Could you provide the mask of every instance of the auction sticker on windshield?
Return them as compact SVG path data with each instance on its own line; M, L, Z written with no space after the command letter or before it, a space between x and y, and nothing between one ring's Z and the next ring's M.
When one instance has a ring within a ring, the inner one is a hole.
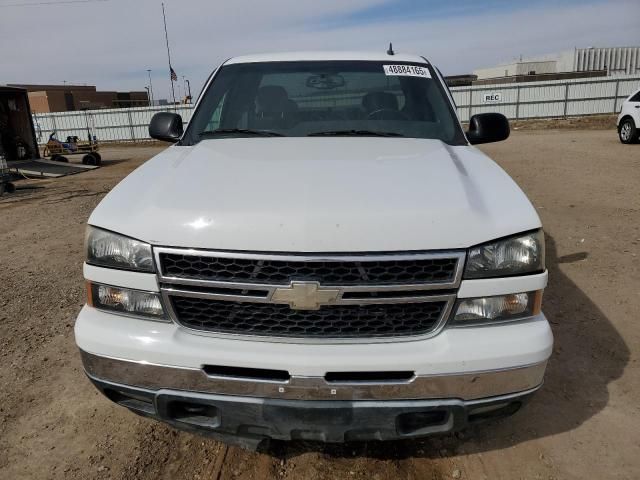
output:
M431 78L430 73L428 69L424 67L411 65L383 65L385 75L390 76L409 76L416 77Z

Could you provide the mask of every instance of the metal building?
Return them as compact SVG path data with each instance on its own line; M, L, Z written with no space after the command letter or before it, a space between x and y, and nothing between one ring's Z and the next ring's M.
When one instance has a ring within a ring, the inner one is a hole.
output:
M578 71L606 70L609 75L616 75L623 74L627 75L640 73L640 47L595 47L590 48L574 49L573 70Z
M640 73L640 47L589 47L587 48L577 48L556 53L527 58L520 58L519 60L491 67L474 70L474 74L478 76L478 80L494 79L520 76L549 75L572 72L577 74L584 73L588 76L603 75L601 76L632 75Z

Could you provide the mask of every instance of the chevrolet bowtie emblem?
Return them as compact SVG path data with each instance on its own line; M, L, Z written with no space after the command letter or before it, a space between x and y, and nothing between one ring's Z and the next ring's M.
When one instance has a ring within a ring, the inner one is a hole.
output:
M340 289L322 288L318 282L291 282L290 286L276 288L270 300L275 303L284 303L289 305L292 309L301 310L318 310L320 306L332 303L336 301L340 294Z

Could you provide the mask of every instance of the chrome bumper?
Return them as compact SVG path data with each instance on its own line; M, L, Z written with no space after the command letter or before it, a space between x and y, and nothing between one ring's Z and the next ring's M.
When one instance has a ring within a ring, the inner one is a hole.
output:
M405 381L365 382L329 382L323 377L292 376L288 381L271 381L207 375L203 369L185 368L151 364L99 356L81 351L84 368L88 376L95 380L155 391L168 390L288 400L404 400L457 399L468 401L534 390L542 384L546 362L510 369L445 375L417 376Z

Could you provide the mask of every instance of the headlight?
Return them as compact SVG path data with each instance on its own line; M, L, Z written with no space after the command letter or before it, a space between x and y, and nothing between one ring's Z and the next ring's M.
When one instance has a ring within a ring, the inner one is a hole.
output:
M452 320L451 326L461 326L482 325L516 320L537 315L541 310L542 290L538 291L519 293L488 297L461 299L457 302L454 316Z
M92 283L87 283L88 295L88 304L99 309L113 312L145 317L156 320L167 321L159 294L155 293Z
M89 226L86 235L87 262L93 265L149 272L154 272L154 267L151 248L149 244L120 235L112 232Z
M542 229L534 232L515 236L471 248L469 252L465 269L464 278L471 279L517 275L544 271L545 266L544 237Z

